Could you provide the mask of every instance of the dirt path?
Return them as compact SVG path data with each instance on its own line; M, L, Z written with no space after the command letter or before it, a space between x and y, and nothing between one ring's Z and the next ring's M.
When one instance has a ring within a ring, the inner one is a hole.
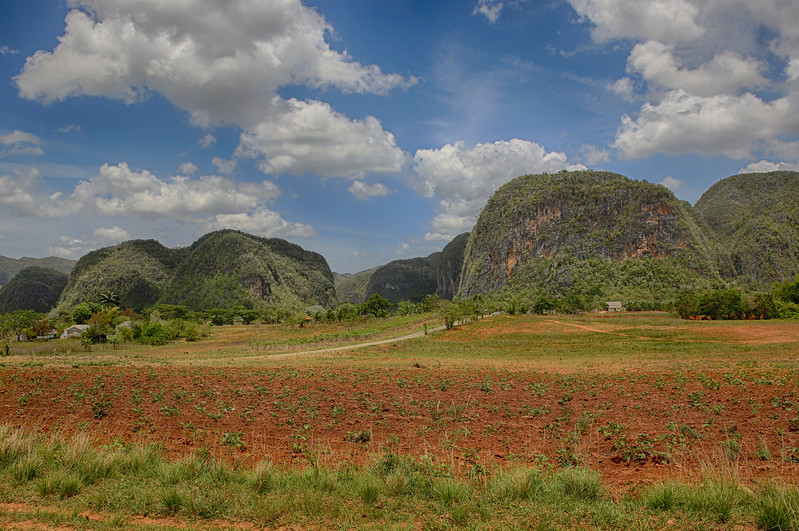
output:
M405 341L423 336L433 332L444 330L444 325L398 337L361 343L334 347L285 353L263 355L259 356L248 357L247 360L260 359L269 359L291 357L305 355L327 353L368 347L388 344Z

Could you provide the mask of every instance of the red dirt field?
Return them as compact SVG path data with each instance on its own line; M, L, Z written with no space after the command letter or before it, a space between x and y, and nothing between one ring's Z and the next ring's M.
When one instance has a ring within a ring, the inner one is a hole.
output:
M332 467L344 462L359 464L386 450L429 459L460 474L480 472L495 466L530 464L580 464L601 472L607 484L623 492L670 476L696 480L704 467L734 466L745 479L779 477L795 482L799 477L799 390L794 371L730 365L728 369L643 372L639 370L596 374L415 366L403 368L365 369L318 367L251 369L124 367L0 369L0 423L48 433L72 434L85 432L101 443L156 443L175 456L203 449L243 464L267 458L287 466L306 466L311 459Z

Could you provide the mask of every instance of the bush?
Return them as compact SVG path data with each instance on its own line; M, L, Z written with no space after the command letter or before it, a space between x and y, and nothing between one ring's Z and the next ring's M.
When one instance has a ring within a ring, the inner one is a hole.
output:
M142 344L155 346L164 344L176 337L173 331L167 326L160 323L146 323L141 329L139 340Z

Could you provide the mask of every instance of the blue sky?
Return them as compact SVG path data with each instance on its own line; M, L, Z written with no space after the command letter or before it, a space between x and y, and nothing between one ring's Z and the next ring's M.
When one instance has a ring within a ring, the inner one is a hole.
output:
M324 255L335 272L356 272L400 258L423 256L441 249L452 237L471 228L485 202L498 187L521 174L584 168L602 169L664 185L692 204L715 181L740 172L799 168L799 3L785 0L723 0L437 0L308 0L32 0L2 2L0 11L0 254L11 257L55 255L75 259L91 250L135 238L154 238L169 246L188 245L204 233L223 228L285 238Z

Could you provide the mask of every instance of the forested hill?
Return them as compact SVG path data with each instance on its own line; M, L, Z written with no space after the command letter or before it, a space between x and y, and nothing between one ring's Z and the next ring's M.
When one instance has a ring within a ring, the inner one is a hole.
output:
M332 273L323 257L284 240L262 238L232 230L224 230L205 235L188 248L168 249L155 240L134 240L89 253L79 260L58 303L58 311L66 311L83 301L95 301L112 292L123 306L139 310L155 303L185 305L196 310L218 307L269 305L299 308L311 305L333 306L337 303Z
M708 285L721 279L715 247L695 218L690 204L675 198L671 191L661 186L605 172L582 171L522 176L506 184L496 192L480 215L468 243L459 294L466 297L502 289L522 294L528 298L576 296L586 303L618 299L652 300L668 298L676 289Z
M746 285L765 286L769 283L791 278L799 273L799 172L774 172L736 175L718 182L705 192L695 206L695 211L707 224L709 236L718 244L719 254L718 258L723 276Z
M24 257L16 259L0 256L0 286L7 284L14 276L24 269L33 266L53 269L65 274L69 274L77 261L57 257L37 258Z

